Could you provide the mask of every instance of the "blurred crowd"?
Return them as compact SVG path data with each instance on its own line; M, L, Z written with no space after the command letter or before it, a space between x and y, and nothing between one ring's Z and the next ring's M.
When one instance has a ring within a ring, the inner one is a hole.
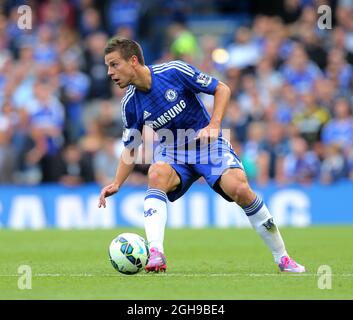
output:
M231 6L232 1L167 1L113 0L105 1L83 0L50 0L46 1L7 1L0 5L0 183L28 185L57 182L70 186L93 182L105 185L112 181L122 148L121 137L123 128L121 118L120 104L125 91L113 85L107 75L103 51L107 40L115 34L139 40L146 51L148 64L159 63L179 58L228 84L232 90L232 98L222 126L231 129L231 143L241 158L250 181L263 184L273 181L280 184L321 182L327 184L343 179L353 179L353 0L326 1L304 0L285 0L276 15L251 14L252 7L243 8L250 16L250 20L231 31L232 37L208 34L196 35L188 24L188 16L195 11L206 16L210 14L226 14L227 8L242 10ZM332 29L319 28L317 6L327 4L332 8ZM32 10L32 29L19 29L18 5L28 4ZM145 184L148 164L138 164L128 181L132 184ZM201 94L201 98L211 114L214 97ZM162 31L156 27L157 21L165 21ZM152 44L158 43L159 49L154 52Z

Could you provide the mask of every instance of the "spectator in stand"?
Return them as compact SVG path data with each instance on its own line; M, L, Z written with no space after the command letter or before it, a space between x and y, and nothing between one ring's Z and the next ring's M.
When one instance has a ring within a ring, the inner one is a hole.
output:
M279 91L281 88L283 81L281 74L276 70L274 68L273 64L271 60L267 58L263 58L258 62L256 69L256 74L255 72L257 86L260 91L262 96L266 97L267 101L275 99L279 96Z
M73 29L66 26L62 26L58 31L57 37L55 42L56 50L61 60L65 55L69 55L76 56L79 62L79 66L81 70L85 65L85 60L83 54L83 50L81 40L78 33Z
M277 107L275 117L276 121L283 124L287 124L292 123L295 112L296 114L301 108L299 100L298 94L291 85L287 84L283 84L281 90L281 94L278 98L276 102L277 102Z
M347 1L341 0L339 4L336 9L336 19L339 25L342 26L345 32L345 36L344 43L346 50L350 52L351 53L353 53L353 18L352 20L353 14L353 6L351 2L352 1Z
M324 158L321 165L320 181L325 184L330 184L335 182L340 179L348 177L348 165L346 157L344 153L341 145L333 143L334 144L327 144L324 149Z
M320 78L315 82L313 94L316 98L318 105L322 106L332 114L333 112L333 107L338 94L337 90L335 88L334 83L332 80L325 78Z
M231 100L229 105L227 109L225 118L223 122L223 128L230 129L235 138L238 142L243 143L246 141L247 134L247 130L250 120L250 116L244 111L240 107L236 100Z
M353 65L353 51L351 51L347 50L346 45L346 41L347 35L345 30L342 26L338 25L332 30L332 36L327 39L326 40L326 46L323 48L327 51L333 48L338 49L336 50L341 50L346 53L347 62L348 62Z
M5 101L10 99L11 95L11 90L13 90L13 88L11 88L11 72L13 69L13 65L14 67L12 56L10 51L6 50L0 50L0 105L2 105Z
M131 28L134 32L132 37L135 37L138 26L140 11L141 5L139 1L135 0L108 0L106 7L106 15L108 23L108 28L110 35L115 35L120 26L127 26Z
M49 0L42 2L39 6L37 10L40 24L46 24L54 29L62 25L66 25L74 28L74 8L70 2L72 1L58 0Z
M231 90L231 94L232 99L235 99L237 96L238 92L240 88L241 75L241 71L238 69L234 68L230 68L225 70L225 78L227 83Z
M292 51L293 47L295 43L288 35L288 30L284 24L281 18L275 16L270 19L270 31L267 38L270 41L266 41L265 45L265 49L264 56L271 59L273 65L279 68L282 64L284 60L287 60Z
M12 34L13 35L17 34L20 35L22 31L18 29L20 28L16 28L17 24L12 22L9 17L9 20L4 13L5 12L0 12L0 50L5 50L10 48L15 51L14 44L15 43L11 43Z
M197 38L186 25L182 22L178 22L171 25L168 30L169 35L171 44L170 45L170 51L173 55L173 59L182 60L186 62L191 64L195 64L200 58L200 50Z
M93 157L102 147L103 143L104 137L101 126L99 124L97 119L93 119L89 121L89 122L86 126L86 131L84 136L82 136L79 142L80 147L83 152Z
M302 1L303 9L299 19L289 26L289 32L288 36L292 37L292 38L304 40L302 37L305 35L307 30L311 30L320 38L325 37L326 29L320 29L318 26L318 11L316 7L310 3L305 5Z
M85 38L94 33L100 32L104 32L103 26L102 25L101 18L99 13L96 9L92 7L88 7L83 10L80 14L79 21L79 27L80 33L84 39Z
M59 152L64 140L62 134L64 122L64 107L53 94L51 86L49 85L47 81L39 79L35 84L34 89L34 99L28 102L28 106L27 110L30 110L30 119L29 128L30 136L33 142L33 146L25 155L27 163L33 166L33 165L38 164L41 170L42 182L50 182L57 181L57 168Z
M121 149L122 151L122 142L117 140L112 137L105 137L103 143L102 149L97 152L94 156L93 162L95 177L96 182L101 185L105 185L111 182L115 176L116 172L116 168L119 160L120 154Z
M86 38L86 43L87 47L84 54L85 66L84 71L90 78L90 86L89 93L87 98L91 101L97 99L107 99L111 98L112 94L111 89L111 81L107 75L107 71L106 66L104 63L104 48L107 41L107 35L104 33L93 33Z
M10 49L16 59L18 56L18 50L23 46L24 42L29 41L34 44L35 40L35 36L33 30L20 29L18 26L19 13L18 12L18 6L13 6L10 10L8 20L3 20L3 27L4 29L1 35L0 40L1 49L6 48L2 46L4 46L8 49ZM36 24L36 16L34 13L32 16L32 25L35 30Z
M19 54L19 58L14 62L13 69L12 73L10 77L9 84L11 87L12 98L14 103L16 107L21 108L26 105L29 100L33 98L33 85L35 80L37 76L37 67L34 61L33 54L34 50L32 44L26 42L20 47Z
M307 53L305 51L302 44L296 43L293 47L289 58L281 69L282 74L285 81L294 87L298 92L302 93L312 88L314 84L317 79L322 77L323 75L318 66L308 59Z
M328 63L325 71L326 77L330 79L334 82L337 89L338 93L343 95L347 94L352 82L353 76L353 67L347 63L345 56L344 51L334 48L329 52L328 59Z
M301 16L302 10L301 1L299 0L284 0L282 4L281 12L281 16L286 24L290 24L295 22Z
M322 142L327 145L333 144L333 143L337 144L344 150L346 155L353 144L353 120L351 108L348 100L344 98L339 98L336 102L334 106L334 116L324 127L322 133Z
M248 130L247 139L243 146L242 153L240 157L244 166L249 181L256 181L258 176L262 177L264 175L261 171L262 167L260 161L260 155L263 148L263 141L265 133L265 127L263 122L253 122L249 124Z
M325 49L321 46L320 39L313 28L305 28L301 34L299 34L299 35L310 60L317 64L320 69L320 70L324 70L325 67L327 62L327 53ZM316 20L316 16L315 14L315 18Z
M242 90L238 96L237 100L241 109L254 121L262 120L264 116L266 106L270 101L268 96L263 92L259 92L256 82L256 78L251 74L245 74L242 78Z
M311 183L316 180L319 176L320 170L320 163L319 159L316 154L308 149L308 145L305 139L299 136L291 139L290 142L290 151L285 157L283 163L283 169L284 181L287 183L294 183L307 184Z
M54 31L49 26L45 25L41 25L38 29L37 38L36 42L34 45L34 60L36 64L41 65L45 64L46 65L51 65L58 60L58 55L56 49L54 45Z
M321 131L324 125L329 121L330 117L328 110L318 105L313 94L310 92L306 92L301 95L302 106L301 110L294 115L293 122L298 128L300 133L306 140L309 144L310 147L313 147L316 142L320 141Z
M233 43L230 44L227 49L229 53L229 60L227 64L227 68L232 68L243 69L248 67L255 66L259 62L260 58L260 54L259 49L254 40L252 33L250 29L246 27L239 27L235 33Z
M276 34L272 34L272 33L264 39L263 44L263 58L270 60L272 64L275 68L277 70L279 66L283 64L283 58L279 55L280 51L282 42L282 39Z
M261 161L263 169L262 171L262 175L258 177L258 181L263 184L264 184L272 180L276 181L278 183L284 183L283 168L283 162L285 157L290 151L290 146L284 130L284 126L277 122L272 122L267 124L267 128L261 150Z
M85 157L78 145L74 144L66 146L63 150L62 155L60 158L58 167L59 183L60 183L66 186L76 186L80 185L84 183L89 183L94 181L94 177L92 164L89 157Z
M10 141L17 155L21 153L26 142L28 134L28 118L27 114L24 109L19 109L15 108L11 100L8 99L3 102L2 109L0 115L0 122L4 126L6 123L6 130L10 137Z
M99 114L97 118L97 121L101 129L104 136L112 137L117 139L121 137L123 133L123 123L119 116L118 118L118 113L115 107L109 100L105 100L100 103L99 108Z
M202 56L198 62L199 69L210 75L211 74L218 79L224 80L225 76L224 72L225 68L224 63L220 61L216 53L221 45L219 39L215 36L210 35L206 35L201 37L199 42L201 54ZM169 61L170 59L166 60Z
M266 41L271 31L271 17L265 15L259 14L254 17L252 26L253 36L254 41L259 49L262 51L264 50Z
M67 137L66 138L69 143L77 142L84 132L83 116L84 102L89 90L90 80L88 76L79 70L79 62L77 58L74 54L65 54L62 58L62 72L60 75L60 84L62 91L61 98L65 106L65 116L66 114L65 124Z
M9 184L14 182L14 176L17 164L17 156L14 148L11 143L11 135L10 124L7 118L3 117L2 118L0 114L0 184Z

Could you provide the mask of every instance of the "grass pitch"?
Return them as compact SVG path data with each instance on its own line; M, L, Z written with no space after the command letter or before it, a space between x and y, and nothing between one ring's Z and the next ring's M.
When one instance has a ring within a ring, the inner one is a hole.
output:
M134 232L144 236L144 231L140 229L86 230L64 231L60 230L26 231L0 230L0 299L120 299L135 300L156 299L160 300L197 299L325 299L353 299L353 226L335 226L337 227L283 228L281 230L288 251L298 262L306 266L308 271L304 274L279 274L277 266L273 263L272 256L256 232L250 229L167 229L165 236L165 249L168 262L167 274L148 274L143 271L135 275L123 275L114 270L109 261L108 254L108 246L114 237L123 232ZM32 290L19 290L18 283L21 275L17 269L22 265L30 265L32 272ZM332 271L332 289L320 289L319 284L324 282L317 273L320 265L328 265Z

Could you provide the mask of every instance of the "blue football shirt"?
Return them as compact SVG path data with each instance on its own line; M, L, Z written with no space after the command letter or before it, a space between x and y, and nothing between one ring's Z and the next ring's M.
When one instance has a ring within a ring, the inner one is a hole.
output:
M139 90L134 86L130 85L122 101L122 118L124 125L123 141L125 146L130 148L138 146L141 142L141 134L144 124L151 127L160 135L160 142L168 145L168 141L163 141L163 135L165 140L165 135L160 134L164 129L168 129L173 135L173 145L176 146L186 143L195 137L193 134L185 136L179 134L178 130L186 130L191 129L195 133L209 124L210 116L204 106L197 94L201 92L208 94L214 94L218 80L200 71L194 67L181 61L171 61L171 62L155 65L148 66L151 72L152 80L151 88L147 92Z

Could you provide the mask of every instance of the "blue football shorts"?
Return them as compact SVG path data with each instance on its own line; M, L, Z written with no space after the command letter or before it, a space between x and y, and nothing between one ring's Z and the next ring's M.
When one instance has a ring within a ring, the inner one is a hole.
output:
M198 140L194 143L179 147L158 145L154 152L153 163L160 161L167 163L175 170L179 177L181 182L175 190L167 193L169 201L173 202L179 198L189 189L192 184L202 176L206 181L210 187L228 201L234 201L226 195L220 187L218 181L228 168L237 168L245 170L239 158L228 141L222 137L220 137L210 144L201 144Z

